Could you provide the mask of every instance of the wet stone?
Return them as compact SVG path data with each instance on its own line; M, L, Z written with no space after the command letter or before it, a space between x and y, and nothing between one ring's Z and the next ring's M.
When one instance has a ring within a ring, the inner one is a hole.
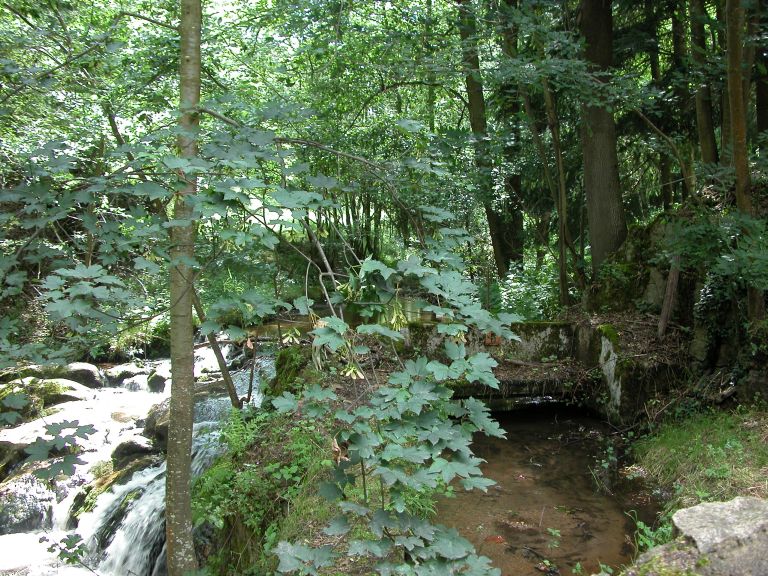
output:
M51 490L39 479L31 474L26 474L5 482L0 489L0 535L25 532L52 527L52 508L57 499L56 494Z

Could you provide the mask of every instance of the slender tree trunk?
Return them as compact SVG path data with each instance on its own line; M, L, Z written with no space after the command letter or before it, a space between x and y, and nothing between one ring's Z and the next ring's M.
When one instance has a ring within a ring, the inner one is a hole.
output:
M196 177L182 174L185 186L176 194L173 219L184 224L171 228L171 243L170 290L172 390L170 404L170 424L168 434L166 492L167 567L169 576L179 576L197 569L192 533L191 494L191 459L194 395L193 319L192 314L194 272L188 263L194 260L196 228L190 197L196 194ZM181 0L180 53L180 134L178 138L179 155L184 158L194 158L199 153L195 134L199 121L196 109L200 101L200 79L201 63L200 50L202 17L200 0Z
M503 246L503 219L493 206L492 160L487 141L487 124L486 109L480 72L480 67L476 36L476 21L471 5L471 0L456 0L459 13L459 29L462 45L462 58L465 71L465 81L469 110L470 125L475 141L475 162L480 175L480 197L486 216L498 277L504 278L508 271L508 261L505 256Z
M582 145L584 164L584 183L586 195L592 254L593 272L597 271L606 258L620 247L626 237L627 231L619 181L615 126L612 114L603 106L586 106L582 106ZM585 57L596 70L607 70L612 62L612 17L610 0L582 0L582 30L586 43Z
M435 90L436 76L433 63L431 60L434 52L432 37L433 31L433 0L427 0L427 12L424 30L425 36L425 48L428 58L427 83L426 104L428 125L431 133L435 131L435 117L436 95Z
M728 82L733 148L733 162L736 178L736 199L737 207L746 214L752 214L752 207L750 187L751 183L748 160L746 112L744 105L742 69L743 59L743 40L744 10L739 0L727 0L726 5L727 38L728 52Z
M761 43L757 48L756 62L758 74L756 80L756 126L761 139L760 149L760 153L763 160L768 152L768 39L764 35ZM768 30L768 0L760 0L760 17L763 30Z
M673 46L672 63L673 71L677 72L681 78L674 85L675 98L679 109L679 117L678 132L684 136L684 142L677 147L686 153L678 155L681 166L682 190L682 200L684 201L695 193L695 186L693 164L693 159L688 151L692 148L689 135L693 126L691 110L688 104L690 100L690 92L688 82L689 70L687 64L687 39L685 22L687 21L685 0L677 0L672 17L672 41Z
M730 106L730 99L727 80L723 86L721 96L721 148L720 161L722 166L730 166L732 161L732 132ZM727 53L727 41L726 36L721 27L717 26L715 33L722 53ZM725 23L725 15L723 12L723 0L715 0L716 16L716 20L720 23Z
M711 88L708 81L702 78L698 83L696 94L696 115L700 149L702 161L709 164L714 164L718 162L718 153L714 128ZM696 72L703 77L706 75L707 61L707 47L704 26L705 11L704 0L690 0L691 37L692 41L692 58L696 66Z
M557 199L558 221L558 247L559 269L560 304L565 306L570 303L568 288L567 269L566 242L571 245L567 222L568 215L567 206L567 195L564 162L560 143L559 122L553 94L546 79L543 79L544 98L549 128L552 138L558 173L558 194Z
M726 0L726 17L728 57L728 76L729 104L731 117L733 150L732 156L736 178L735 191L737 208L742 212L749 215L753 213L751 194L751 181L748 160L746 116L745 100L742 92L744 85L742 75L743 51L744 10L740 0ZM748 287L748 316L751 321L761 320L765 315L763 292L753 287Z
M506 200L506 206L505 215L507 219L506 232L504 239L505 255L510 261L519 264L523 263L525 237L522 198L522 181L519 169L505 174L504 185ZM507 139L504 149L504 157L507 164L511 166L515 164L520 153L519 125L517 119L521 109L520 96L514 84L508 82L502 87L503 101L499 108L499 120L511 133L512 137ZM506 13L502 13L500 20L502 24L501 45L502 52L506 58L514 58L517 54L518 35L517 30L512 23L508 21ZM517 7L518 0L504 0L504 5L507 10Z

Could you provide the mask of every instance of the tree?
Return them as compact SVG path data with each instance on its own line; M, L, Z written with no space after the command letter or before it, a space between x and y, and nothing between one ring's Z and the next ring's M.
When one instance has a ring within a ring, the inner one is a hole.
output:
M582 105L582 146L584 165L584 177L592 254L592 265L595 273L606 259L622 245L627 233L625 217L620 188L616 144L616 130L612 114L603 103L590 103ZM585 56L594 73L600 74L608 70L612 64L613 34L611 0L582 0L581 30L586 43Z
M196 232L191 197L196 194L197 177L180 169L181 187L175 195L171 236L170 292L171 296L171 356L173 384L170 407L170 423L168 435L166 493L166 527L168 572L170 576L179 576L198 567L192 537L191 486L191 458L194 400L194 373L193 316L195 242ZM202 17L201 0L181 0L180 52L180 111L178 144L179 156L183 159L193 159L198 155L197 134L199 119L197 108L200 102L201 82L201 57L200 52Z
M702 162L716 164L719 160L714 128L711 87L706 77L707 55L707 46L704 25L704 19L706 14L703 0L690 0L690 13L692 48L691 52L693 61L696 65L695 71L701 78L697 81L696 96L696 115L700 149Z
M475 144L475 162L479 173L480 185L479 195L486 217L498 276L503 279L508 272L511 255L505 240L503 217L494 206L492 171L493 165L488 143L488 133L485 98L483 92L477 43L477 31L476 20L470 0L456 0L459 13L459 30L462 43L462 59L465 70L465 85L468 101L470 125Z
M732 137L732 161L735 171L735 192L737 208L746 215L751 216L753 212L751 192L751 182L747 141L747 127L745 99L743 90L744 84L742 69L744 65L743 48L744 9L739 0L726 0L726 16L728 59L728 90ZM749 285L747 299L749 319L753 321L761 320L766 315L763 292Z

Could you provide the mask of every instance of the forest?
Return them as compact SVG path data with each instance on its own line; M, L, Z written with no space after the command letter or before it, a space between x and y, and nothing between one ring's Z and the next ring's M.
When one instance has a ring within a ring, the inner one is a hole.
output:
M318 574L322 575L693 574L630 567L637 554L673 540L673 514L694 504L744 497L768 499L768 322L765 303L768 276L768 0L177 0L1 0L0 22L0 543L22 560L0 562L0 575ZM522 508L537 490L524 483L550 469L548 455L590 445L586 464L563 460L557 480L603 495L618 518L608 521L571 503L543 504L536 519ZM481 507L510 492L520 499L518 512L470 532L447 509ZM491 472L510 442L518 442L529 468ZM549 433L525 428L536 409L556 423ZM626 541L609 544L586 545L605 527ZM509 565L489 551L500 543L518 563ZM626 488L641 476L644 488Z

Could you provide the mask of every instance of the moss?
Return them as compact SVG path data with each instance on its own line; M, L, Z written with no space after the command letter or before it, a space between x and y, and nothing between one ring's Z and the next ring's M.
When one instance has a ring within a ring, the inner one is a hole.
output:
M310 346L302 345L296 345L284 348L279 351L275 360L275 376L264 391L266 395L274 397L280 396L285 392L296 392L302 389L303 385L309 382L315 382L322 379L322 374L316 370L312 361L312 351Z
M16 379L0 385L0 413L14 411L19 413L25 422L42 416L50 406L60 403L69 388L59 380L53 379L41 379L32 377ZM12 394L24 394L29 402L22 409L14 410L2 405L2 400Z
M128 481L132 477L133 473L157 463L157 457L153 456L147 456L132 461L129 465L124 468L103 475L97 478L75 497L72 504L70 517L76 522L79 517L84 513L92 511L95 507L98 496L107 491L112 487ZM76 526L68 526L68 528L73 528Z
M681 538L651 550L642 555L638 560L636 565L630 567L621 572L620 576L701 576L700 569L708 565L709 561L705 555L701 555L693 546Z
M619 346L619 335L616 329L613 325L609 324L602 324L597 327L598 332L604 337L608 339L614 347L615 350L617 350Z

